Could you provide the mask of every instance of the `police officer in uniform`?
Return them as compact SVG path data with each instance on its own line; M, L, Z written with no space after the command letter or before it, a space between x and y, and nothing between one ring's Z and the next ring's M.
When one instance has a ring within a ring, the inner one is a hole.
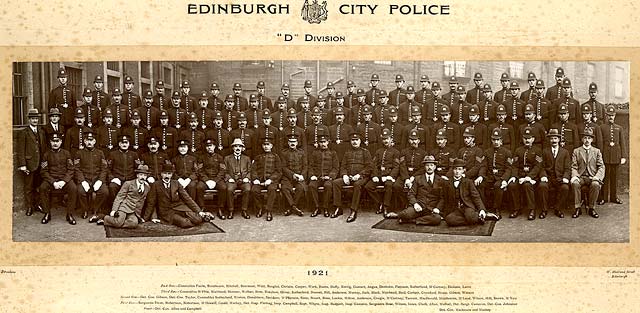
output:
M502 103L506 102L507 99L510 94L510 89L509 91L510 83L510 78L508 74L509 73L502 73L501 76L500 81L502 88L502 89L496 92L493 99L495 102Z
M503 205L503 198L504 192L508 192L512 196L512 209L520 208L519 193L518 195L516 180L512 171L512 166L513 162L511 150L502 145L502 139L505 133L499 128L494 128L491 133L492 147L485 150L484 157L484 164L480 171L479 176L486 192L485 197L488 203L492 203L495 214L501 219L500 209Z
M122 94L119 88L114 88L112 95L112 101L111 105L107 109L111 111L113 115L114 120L113 124L117 129L121 129L129 124L129 119L130 113L127 108L127 106L122 104Z
M422 75L420 79L421 89L417 91L415 97L416 101L422 104L422 106L426 105L429 101L433 99L435 96L430 88L431 86L428 75Z
M211 85L210 90L211 95L208 99L208 108L214 111L220 111L224 108L223 103L224 105L224 99L218 95L220 95L220 90L219 85L215 82L214 81Z
M189 128L183 130L179 133L178 138L189 142L188 153L193 156L196 157L204 150L202 145L204 141L205 137L205 133L198 128L198 115L194 112L189 113ZM179 172L179 170L176 171Z
M77 151L74 159L75 173L75 182L77 186L77 192L80 209L83 213L82 218L87 219L89 211L93 214L89 220L90 223L95 223L99 219L104 217L102 210L105 200L110 195L106 184L107 168L107 161L104 153L100 150L95 148L96 142L96 138L93 132L87 132L84 137L84 144L85 148ZM95 197L91 196L95 193Z
M256 145L256 140L254 130L247 128L247 120L246 116L244 112L240 112L237 119L238 121L238 128L231 131L229 136L232 138L239 138L243 143L245 147L244 153L252 159L256 156L255 155L259 150L254 149Z
M470 104L479 104L479 103L484 101L483 82L483 77L481 73L477 72L476 72L473 79L474 81L475 86L466 93L465 102L466 102Z
M49 93L48 103L47 108L58 108L61 113L61 124L67 128L74 126L74 117L76 106L76 97L68 85L68 78L67 71L63 68L59 68L57 77L60 84Z
M457 99L458 95L456 90L459 85L459 81L458 80L455 76L451 76L449 80L449 92L443 95L442 99L445 103L445 104L451 108L453 107L453 102Z
M166 152L160 150L160 143L159 139L155 135L151 134L148 139L147 148L148 148L146 152L142 153L141 158L144 164L149 167L149 173L147 177L147 181L152 184L156 181L161 179L161 175L162 169L163 164L170 163L170 159Z
M520 98L524 103L527 103L531 101L536 93L535 90L536 83L537 81L535 73L529 71L528 76L528 81L529 89L521 93Z
M92 98L92 93L90 88L85 88L83 94L83 101L79 107L83 110L86 119L85 121L87 127L92 129L92 130L97 128L100 120L100 112L99 108L92 104L93 103Z
M168 110L169 121L169 125L173 127L177 130L180 131L182 127L186 125L187 123L188 114L186 110L181 107L181 99L180 92L174 91L172 94L171 100L172 106Z
M619 199L617 195L618 167L625 164L628 157L627 143L625 133L621 125L615 123L616 109L613 105L609 105L606 110L607 118L607 123L601 125L600 129L604 139L602 143L602 153L605 169L604 185L600 194L601 198L598 203L603 204L607 201L619 204L622 204L622 200Z
M104 90L104 81L102 75L96 75L94 79L94 89L91 93L92 95L92 99L91 104L99 109L100 112L105 111L103 110L110 106L110 98L108 94Z
M445 104L442 99L438 96L441 89L439 82L433 82L431 90L432 90L433 96L431 100L427 100L427 103L423 107L423 113L422 115L428 123L435 123L440 119L441 109Z
M217 190L217 216L224 221L225 217L222 212L227 195L227 186L224 180L225 170L223 157L218 153L216 151L217 144L215 139L208 138L204 140L205 152L201 154L198 160L198 174L199 180L196 187L197 199L197 203L201 208L205 208L204 195L207 190Z
M597 101L597 97L598 91L597 85L593 82L589 84L588 90L589 96L589 100L585 103L589 104L592 109L592 121L600 125L606 123L605 108L603 104Z
M366 103L374 107L376 106L378 98L378 94L379 90L378 85L380 80L378 74L372 74L370 82L371 89L369 89L366 93L366 100L365 98Z
M189 81L183 81L181 87L180 105L188 114L196 110L197 108L196 104L197 102L194 97L193 98L190 94L190 86Z
M459 147L460 129L460 125L455 123L451 122L451 111L446 105L441 107L440 114L441 120L433 125L430 131L431 137L430 142L428 142L426 146L428 150L436 147L436 138L435 136L439 130L443 129L446 136L448 146L452 147L456 151Z
M393 192L393 184L397 181L399 174L400 152L392 146L391 133L389 129L383 129L381 135L383 147L379 148L374 155L371 179L366 183L365 188L368 194L374 201L378 207L377 214L382 213L385 218L396 218L397 214L391 210L391 203ZM382 198L377 188L378 186L384 186Z
M354 132L354 128L349 124L345 123L345 112L347 112L343 107L339 106L335 108L335 118L336 122L329 127L329 137L331 150L334 150L337 154L339 159L341 160L345 152L349 149L350 145L349 140L349 135Z
M134 109L136 109L142 106L142 102L138 94L135 93L133 89L134 85L133 79L129 76L125 76L124 83L123 104L127 107L128 115L131 115Z
M560 107L560 105L565 104L567 108L569 115L568 120L574 123L577 123L577 120L580 113L580 106L578 101L572 97L572 87L571 82L569 78L563 78L561 83L562 89L562 95L554 100L553 100L552 104L552 108L556 109ZM551 91L550 87L546 94L549 95ZM553 115L556 116L556 114Z
M163 81L162 80L158 80L155 85L156 94L153 96L153 100L152 104L155 108L159 110L159 111L166 110L171 106L170 101L164 94L165 90L165 86Z
M513 126L515 130L518 130L523 123L524 125L524 115L525 103L519 99L518 94L520 89L517 81L510 81L510 88L511 94L503 104L507 111L507 123Z
M548 89L546 94L545 97L550 103L554 103L555 100L562 98L563 94L562 88L563 89L562 83L565 76L564 70L562 67L558 67L556 70L555 76L556 84Z
M417 107L421 109L419 103L415 101L415 92L414 87L410 85L406 89L406 101L400 104L398 108L399 115L399 119L400 123L405 125L411 123L412 117L413 107Z
M247 116L248 124L248 128L255 129L261 126L262 118L262 109L260 109L257 96L254 94L249 95L249 109L245 113Z
M259 81L257 84L256 88L258 93L257 93L256 97L258 102L258 106L260 110L261 111L265 109L273 110L274 109L273 104L271 99L265 95L265 85L264 81Z
M455 158L457 152L457 148L452 147L448 145L448 137L446 131L443 129L437 129L435 137L436 141L436 147L430 151L429 155L432 155L436 158L437 162L436 174L441 176L446 179L447 175L449 175L450 166L450 162Z
M309 180L308 184L315 209L310 216L315 217L320 214L321 209L326 217L330 217L329 207L333 189L333 182L339 174L340 164L337 153L332 149L329 148L329 138L326 134L319 137L319 148L313 151L309 160L308 172ZM323 187L323 197L321 203L319 196L319 188Z
M480 115L480 122L487 126L496 121L496 110L499 103L493 100L492 89L490 84L484 84L483 91L485 99L478 104Z
M556 118L552 115L553 113L552 106L550 102L544 98L544 90L545 88L543 80L537 80L535 83L535 91L532 96L530 101L527 103L534 107L536 120L541 123L546 128L544 129L549 129L551 125L551 121Z
M222 112L217 110L213 112L213 128L210 128L206 133L205 138L213 138L216 143L218 152L224 157L232 152L230 150L231 146L231 141L229 131L223 127L223 121Z
M98 148L102 150L106 155L116 147L119 134L119 130L113 125L113 115L111 109L107 107L104 111L102 115L103 120L103 124L97 129L97 140Z
M528 220L534 220L536 215L535 208L536 210L535 191L536 187L535 184L540 182L540 174L543 169L542 149L534 144L535 136L540 135L535 132L533 128L526 126L521 132L524 145L521 146L516 149L513 162L514 166L514 175L518 180L520 195L524 197L526 209L529 211ZM520 206L514 208L509 217L514 218L518 216L520 212Z
M159 109L153 106L153 95L151 91L147 90L144 94L144 105L137 110L140 112L141 120L140 125L144 128L149 132L154 128L158 126L159 120L159 113L160 113Z
M411 189L415 180L415 176L418 176L424 173L424 167L420 166L427 152L422 148L424 144L421 147L421 142L419 134L417 130L412 130L408 136L408 146L402 150L399 156L399 175L393 186L396 195L403 208L407 206L408 204L405 190Z
M309 108L315 107L317 102L317 98L311 94L312 88L312 84L310 80L306 80L304 83L304 95L298 98L296 104L296 109L297 111L301 111L303 106L302 105L302 101L305 100L309 103Z
M353 81L348 81L347 84L347 91L345 95L344 96L345 102L345 106L348 110L352 109L357 102L357 98L356 85Z
M84 135L92 130L84 125L85 117L84 112L81 108L77 108L75 113L75 117L74 119L76 124L72 128L67 129L65 137L64 146L65 150L69 151L73 156L80 148L80 150L84 148Z
M381 130L380 126L376 123L372 121L373 117L373 110L371 106L365 105L362 111L363 118L363 122L355 128L355 131L359 133L362 140L362 147L368 150L370 154L374 154L379 145L378 139L380 138Z
M169 115L167 111L163 110L160 113L159 118L160 124L155 128L151 131L151 136L158 138L160 145L160 151L167 153L168 157L173 157L175 154L175 141L178 140L178 133L176 129L170 126L169 121Z
M504 105L500 104L496 110L496 115L497 121L494 123L489 125L489 129L499 129L501 132L501 145L505 147L511 151L515 151L515 147L518 145L515 139L515 132L514 128L510 124L506 123L507 115L506 109ZM490 142L491 138L486 139Z
M577 124L578 129L584 129L587 127L592 128L594 132L594 140L592 145L599 149L603 149L603 134L598 124L593 121L592 116L593 111L589 103L584 103L581 107L581 118L578 119L580 120Z
M288 147L281 152L282 170L281 185L281 189L288 204L295 212L299 211L298 207L300 206L301 202L305 197L307 190L307 186L306 182L308 169L307 156L303 149L298 148L298 138L296 134L290 134L287 141ZM269 138L268 136L263 138Z
M568 106L563 103L559 107L557 111L557 122L553 123L551 127L559 130L560 138L560 146L566 149L571 154L574 148L579 145L578 129L576 125L568 120L569 116Z
M251 176L253 184L251 188L251 194L254 205L259 209L256 215L259 219L263 214L263 210L266 211L266 220L271 222L273 206L277 195L277 191L282 175L282 162L279 156L272 151L274 144L272 136L271 138L264 138L260 140L262 144L262 152L254 158L251 168ZM266 207L261 198L261 192L264 187L267 191ZM303 216L303 212L294 205L291 209L299 216ZM290 215L290 210L284 212L285 216Z
M189 154L190 148L190 141L186 139L180 139L177 144L178 146L178 154L172 158L172 163L175 167L175 177L174 177L187 192L192 199L196 199L196 188L198 180L198 161L195 155Z
M392 90L389 94L390 101L390 105L398 107L403 102L407 101L405 89L401 87L404 85L405 81L402 75L398 74L395 78L396 89Z
M480 122L480 108L476 105L471 105L468 112L469 122L463 125L462 129L470 128L474 135L474 145L479 147L485 150L489 145L487 138L488 134L487 125ZM466 168L466 173L472 172L472 168L467 165ZM460 142L464 145L464 131L461 139L460 137Z
M66 206L66 219L69 224L74 225L76 224L73 214L76 208L77 188L73 180L74 167L73 159L70 152L61 148L62 144L62 139L57 133L53 133L50 138L51 149L45 152L42 158L41 167L42 183L39 188L40 196L40 201L45 214L40 223L47 224L51 219L50 206L51 193L55 190L61 190L64 194L68 195Z
M141 127L141 115L137 109L132 112L130 122L132 123L128 126L120 133L127 135L130 139L131 143L130 149L139 153L145 152L147 140L148 132L145 128Z

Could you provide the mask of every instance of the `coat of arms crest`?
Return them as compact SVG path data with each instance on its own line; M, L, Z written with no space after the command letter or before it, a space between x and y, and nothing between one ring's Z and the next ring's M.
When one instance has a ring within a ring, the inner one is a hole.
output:
M313 0L313 4L309 4L309 0L305 0L304 4L301 11L302 19L309 22L311 24L318 24L323 21L327 19L328 12L327 9L327 2L323 0L322 4L318 4L318 0Z

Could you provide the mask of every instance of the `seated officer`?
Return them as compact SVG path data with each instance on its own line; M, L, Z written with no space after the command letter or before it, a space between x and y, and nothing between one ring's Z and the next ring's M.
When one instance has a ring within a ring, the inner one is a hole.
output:
M104 225L117 228L136 228L139 223L144 223L145 221L142 217L142 212L145 201L151 188L146 180L149 173L148 165L139 165L136 169L136 179L130 180L125 182L115 198L110 214L104 217Z
M184 139L178 141L178 154L172 160L172 164L174 164L176 168L174 175L174 177L189 194L192 199L196 199L196 193L198 165L197 158L189 153L188 155L190 142Z
M61 149L62 139L58 133L52 133L50 139L51 149L46 151L42 157L41 168L42 183L40 186L40 200L45 214L40 223L47 224L51 219L50 208L51 210L50 201L52 190L59 190L68 195L66 207L66 219L71 225L75 225L76 222L72 214L76 207L77 188L72 179L74 172L74 163L70 153L66 149Z
M446 214L444 219L449 226L456 226L471 225L481 223L487 218L498 220L497 216L491 213L486 213L484 205L476 188L473 181L464 177L465 167L464 161L456 158L453 163L453 175L451 180L447 181L443 181L440 185L442 189L440 195L440 199L436 208L442 208L442 211Z
M492 147L484 151L484 162L479 174L480 183L485 184L484 188L486 193L485 199L489 199L493 196L492 207L498 218L501 218L500 209L503 204L503 192L508 191L513 199L513 208L520 208L520 203L517 191L516 179L512 173L512 165L513 161L511 151L502 145L502 133L499 128L495 128L491 133ZM491 202L487 200L487 204Z
M78 200L83 214L83 218L86 219L89 211L92 211L92 217L88 220L92 224L105 215L100 212L109 193L108 189L105 183L107 172L107 161L104 154L101 150L95 148L96 139L92 131L84 135L84 144L85 148L77 151L74 162L75 168L75 181L78 187ZM91 197L95 192L95 198ZM99 214L104 215L99 218Z
M253 180L253 185L251 188L251 193L254 205L258 208L257 217L261 217L265 208L264 204L261 198L261 192L263 188L267 189L266 216L267 221L272 221L272 210L277 194L278 185L282 176L282 166L280 157L272 151L274 138L272 137L262 139L262 147L263 153L259 154L253 161L251 169L251 176ZM302 216L303 212L293 206L293 210L297 212L297 215ZM288 210L284 214L289 215Z
M563 210L566 209L569 192L569 181L571 174L571 157L570 153L559 145L560 139L560 135L558 130L554 128L549 130L548 136L549 144L543 149L544 169L539 187L539 197L542 204L542 211L539 218L544 220L551 203L555 208L555 214L560 218L564 218ZM551 202L549 202L549 192L552 192ZM557 196L557 199L553 199Z
M224 220L225 216L222 214L222 210L226 196L227 189L224 180L225 170L223 157L215 151L217 146L214 139L209 138L204 140L205 152L200 155L198 162L198 169L199 181L196 188L197 192L197 203L203 210L205 206L204 199L205 190L217 190L217 206L218 210L217 214L220 219Z
M436 158L430 155L426 155L421 162L424 166L424 171L419 175L414 176L414 180L411 186L407 197L408 201L408 206L403 210L398 213L398 223L404 223L415 222L415 224L436 226L439 225L442 219L441 213L437 206L440 196L441 186L445 181L438 175L435 172L437 165Z
M175 225L182 228L188 228L196 226L208 221L212 218L212 214L202 211L201 209L178 182L172 179L174 168L172 164L164 164L161 175L163 179L155 181L148 195L148 201L143 220L150 220L154 223L160 223L161 221L165 223ZM153 212L157 212L157 219L152 219Z
M383 129L381 136L383 147L377 150L374 156L371 180L365 185L365 189L379 208L376 213L378 214L383 213L385 218L393 218L398 217L396 213L390 210L393 191L393 185L398 177L399 173L399 162L400 155L399 151L392 146L390 129ZM383 197L381 197L376 186L384 186Z
M310 216L314 217L318 215L321 209L324 211L324 216L329 217L330 215L328 210L330 198L332 194L333 185L333 181L338 176L340 165L336 151L329 149L329 139L325 134L319 137L319 148L312 153L309 162L309 187L315 208L314 212ZM319 186L324 188L322 204L321 202L320 204L318 192Z
M234 215L234 191L239 188L241 189L242 205L241 203L242 215L245 219L249 219L250 217L247 212L250 198L249 197L251 189L251 159L243 153L245 145L240 138L235 138L232 143L232 153L224 158L225 171L225 179L227 186L227 207L229 211L227 219L232 219Z
M605 174L605 167L601 152L600 150L592 145L594 138L594 131L590 128L585 128L581 133L583 145L573 150L572 158L572 174L571 183L574 196L574 203L575 211L572 217L577 219L581 214L581 186L589 186L589 192L588 199L585 199L588 214L594 218L600 217L594 208Z
M360 146L361 142L361 136L357 133L350 134L351 149L346 152L342 160L340 171L342 177L333 180L333 202L336 209L331 217L335 218L343 214L341 207L342 186L353 186L353 194L351 204L351 212L347 219L347 223L355 221L357 217L357 213L359 206L362 189L368 180L371 173L372 165L372 157L368 150Z
M293 210L297 212L301 201L305 198L307 187L305 180L307 176L308 163L307 162L307 156L303 150L298 148L298 137L294 134L288 134L288 149L281 151L282 167L281 189L288 204ZM293 190L295 187L295 193L293 196L294 191Z
M520 195L524 196L526 207L529 211L528 220L535 220L535 211L536 207L535 198L535 185L539 180L540 173L543 168L542 161L542 150L534 144L536 137L534 129L526 126L522 132L522 136L524 145L517 148L514 155L513 168L514 171L512 175L517 177L519 187ZM515 207L509 217L514 218L518 216L520 212L520 207Z
M424 149L420 147L420 138L416 130L409 132L408 141L408 146L400 152L399 163L399 176L394 185L394 194L396 194L402 208L406 207L408 204L405 190L411 189L416 177L424 173L424 169L420 164L426 155Z

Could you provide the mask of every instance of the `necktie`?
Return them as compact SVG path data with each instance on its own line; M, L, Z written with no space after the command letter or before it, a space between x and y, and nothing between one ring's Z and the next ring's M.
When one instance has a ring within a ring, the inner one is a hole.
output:
M433 183L431 175L427 175L427 181L429 185L432 185Z
M169 189L170 185L169 183L164 183L165 188L168 189Z
M139 194L141 194L144 190L143 185L139 184L138 189Z
M554 160L557 156L557 148L555 148L551 151L553 151L553 154Z

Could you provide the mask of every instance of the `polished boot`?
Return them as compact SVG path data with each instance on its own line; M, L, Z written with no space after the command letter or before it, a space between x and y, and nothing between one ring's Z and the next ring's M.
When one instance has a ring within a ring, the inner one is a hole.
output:
M291 215L291 211L292 210L288 209L284 211L283 215L285 216L289 216Z
M299 208L298 209L295 205L293 208L292 206L292 210L296 213L296 215L300 216L304 216L303 210L302 212Z
M564 214L563 212L559 210L555 210L555 215L560 218L564 218Z
M84 211L82 217L82 219L87 219L88 217L88 212L86 211Z
M384 211L383 216L384 214L384 218L389 219L394 219L398 218L398 214L395 212L388 212L388 211L385 207Z
M225 220L226 218L224 214L223 214L221 209L218 209L217 215L220 220Z
M489 212L486 214L485 220L493 220L497 221L501 219L501 217L499 215Z
M31 216L33 213L33 209L30 207L29 206L26 210L26 216Z
M263 210L261 209L259 209L258 213L256 215L257 218L259 218L263 216Z
M573 213L572 218L578 218L581 214L581 208L576 208L574 214Z
M46 224L51 220L51 216L50 213L45 213L45 214L42 220L41 221L42 224Z
M326 217L330 217L330 213L329 213L328 209L324 209L324 216Z
M229 211L229 213L227 217L227 219L233 219L234 217L234 211Z
M588 210L588 214L594 218L598 218L599 216L597 212L596 212L594 208L591 208Z
M381 203L376 212L376 214L380 214L384 212L383 206Z
M597 203L599 205L604 205L606 203L604 199L600 199L602 200L598 200Z
M337 218L339 216L343 215L343 210L340 208L336 208L336 209L333 214L331 214L330 218Z
M613 201L613 202L617 204L623 204L623 201L621 199L617 198Z
M535 220L535 210L530 210L528 217L528 220Z
M90 223L94 223L99 219L97 215L94 215L90 217L88 221Z
M519 210L514 210L509 216L509 218L516 218L519 214L520 213Z
M319 215L320 210L321 209L317 208L311 213L310 217L317 217L315 216Z
M250 219L250 217L246 210L242 210L241 215L244 219Z
M547 212L548 211L544 210L540 213L539 218L539 219L543 219L546 218Z
M266 220L268 221L272 221L273 218L272 215L271 211L267 211L266 216Z
M96 222L97 225L104 225L104 220L102 219L98 219Z
M346 222L349 223L354 222L356 220L357 216L357 211L353 210L351 210L350 214L347 218Z
M74 225L76 225L76 221L73 216L72 214L67 214L66 216L66 220L67 220L69 224Z

